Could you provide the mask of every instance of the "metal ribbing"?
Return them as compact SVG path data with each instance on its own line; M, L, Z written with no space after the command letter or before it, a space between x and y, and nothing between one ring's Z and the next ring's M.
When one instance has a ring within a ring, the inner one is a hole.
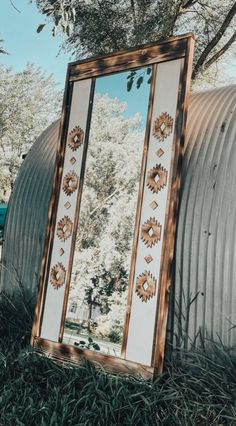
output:
M236 321L236 312L234 305L236 298L236 288L235 284L236 272L234 262L236 243L236 203L234 195L236 184L236 86L228 87L196 94L191 97L187 129L187 136L183 168L180 207L176 251L176 272L175 276L176 300L175 314L177 318L175 322L175 333L178 333L179 324L188 337L185 342L187 347L193 341L200 328L205 330L210 337L216 339L220 337L226 345L236 344L236 331L232 326ZM196 299L189 308L189 301L197 295Z
M174 335L178 335L178 328L187 333L186 347L193 340L200 327L206 329L209 335L215 339L219 336L227 345L236 344L236 329L231 327L236 324L236 263L234 259L236 255L236 199L234 195L236 190L236 86L231 86L192 95L189 109L180 201L180 208L176 247L175 298L175 323ZM1 276L1 288L13 292L20 281L24 289L35 296L39 274L47 217L57 140L58 122L48 128L40 137L29 153L20 170L9 206L5 234L5 242L3 250L3 268ZM188 301L198 293L197 298L188 311Z
M45 225L47 221L48 209L54 167L56 147L58 136L58 120L44 131L32 148L29 152L19 172L9 204L4 235L5 240L2 253L1 282L0 289L8 292L11 294L21 289L34 298L35 296L40 270L40 264L42 255L45 232Z

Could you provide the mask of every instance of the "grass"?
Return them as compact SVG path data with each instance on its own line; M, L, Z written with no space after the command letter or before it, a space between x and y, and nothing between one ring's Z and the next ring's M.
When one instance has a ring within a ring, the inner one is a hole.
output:
M97 371L86 362L78 368L72 367L64 368L55 364L51 360L38 356L28 345L32 318L32 314L23 302L16 304L4 297L0 304L0 426L28 425L46 426L95 425L157 425L180 426L199 425L236 425L236 357L232 350L224 347L222 343L202 342L201 346L183 354L175 353L171 360L166 360L165 373L153 382L129 378L107 375L101 370Z

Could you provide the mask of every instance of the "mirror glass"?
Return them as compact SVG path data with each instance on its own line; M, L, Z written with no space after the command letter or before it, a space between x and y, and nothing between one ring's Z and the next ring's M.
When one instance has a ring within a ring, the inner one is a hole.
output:
M63 342L79 347L102 352L109 355L120 356L125 315L133 238L145 133L150 91L151 67L146 67L141 69L104 76L96 79L84 181L80 210L78 226L65 325Z

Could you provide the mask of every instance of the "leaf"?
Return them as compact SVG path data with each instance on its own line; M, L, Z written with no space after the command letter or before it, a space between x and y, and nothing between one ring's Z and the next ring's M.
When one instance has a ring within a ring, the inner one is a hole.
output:
M138 79L136 84L137 88L138 89L139 89L143 81L143 76L140 76Z
M135 76L137 72L135 71L131 71L129 75L128 74L127 79L129 79Z
M43 14L47 15L48 16L49 16L53 13L54 9L52 5L51 7L46 8L43 10Z
M88 337L88 342L92 343L93 341L94 340L90 337Z
M93 347L95 350L100 350L100 346L96 343L95 344L94 342Z
M70 29L68 24L66 27L66 34L69 38L70 34Z
M133 84L134 78L133 76L127 83L127 91L130 92Z
M40 33L42 31L46 24L40 24L37 29L37 33Z
M74 7L72 7L72 15L73 21L75 21L76 13L76 11Z
M55 26L53 26L52 31L52 36L55 37L57 31L57 27Z
M60 14L56 16L55 16L54 20L55 22L55 26L58 26L60 21L61 21L62 17Z

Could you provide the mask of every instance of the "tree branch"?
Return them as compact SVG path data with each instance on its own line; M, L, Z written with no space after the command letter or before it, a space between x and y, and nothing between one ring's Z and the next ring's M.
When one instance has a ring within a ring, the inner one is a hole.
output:
M112 194L111 194L103 200L102 199L102 204L96 207L91 211L89 213L90 218L97 210L104 208L109 200L115 196L113 195L116 195L119 191L120 193L121 188L116 188L113 192Z
M200 56L196 64L193 72L192 77L194 79L206 60L209 54L214 48L218 43L223 36L229 25L234 17L236 13L236 1L229 11L222 24L220 28L212 39L208 44Z
M234 33L225 45L215 54L207 61L205 65L205 69L209 68L212 64L218 60L229 48L236 40L236 30Z
M188 0L187 2L183 2L181 6L183 8L181 9L186 9L192 6L198 2L198 0Z
M17 8L13 2L13 0L10 0L10 2L13 8L19 13L21 13L21 11Z
M137 21L136 20L136 14L135 9L134 0L130 0L132 13L133 17L134 26L135 24L136 26Z

